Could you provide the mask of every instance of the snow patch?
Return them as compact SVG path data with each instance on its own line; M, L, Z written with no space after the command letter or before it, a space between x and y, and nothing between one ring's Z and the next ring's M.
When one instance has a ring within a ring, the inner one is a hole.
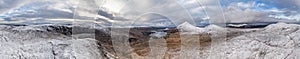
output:
M168 34L165 32L156 32L152 34L150 34L151 37L158 38L162 38L166 36Z
M183 32L191 32L204 33L207 31L205 28L200 28L193 25L187 22L185 22L177 26L177 30L178 29Z

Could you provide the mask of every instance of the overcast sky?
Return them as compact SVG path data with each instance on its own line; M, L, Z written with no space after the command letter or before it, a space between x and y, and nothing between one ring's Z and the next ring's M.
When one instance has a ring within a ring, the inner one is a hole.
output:
M117 24L127 22L132 22L138 25L142 25L144 26L148 25L155 26L170 26L170 24L177 25L184 22L188 22L195 25L198 25L202 23L221 23L230 22L234 23L245 22L295 22L300 20L300 0L0 0L0 23L9 22L31 22L35 21L34 23L44 22L48 22L53 23L64 21L69 22L75 19L84 20L96 20L100 24L104 24L108 26L107 24Z

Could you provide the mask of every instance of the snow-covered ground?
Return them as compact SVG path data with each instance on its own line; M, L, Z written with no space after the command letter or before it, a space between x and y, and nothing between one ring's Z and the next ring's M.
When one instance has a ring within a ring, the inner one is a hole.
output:
M149 36L151 36L159 38L164 37L168 41L158 41L162 44L167 43L172 45L180 44L178 45L188 48L193 48L198 45L193 46L180 45L181 43L173 43L178 41L174 39L188 39L194 38L195 34L191 33L195 31L200 33L197 37L201 40L209 40L207 41L200 41L200 47L203 50L196 50L192 49L194 54L196 52L201 52L204 54L199 54L198 58L205 58L203 59L212 58L219 58L242 59L252 58L255 59L265 58L270 59L291 59L295 58L297 59L300 55L296 52L300 51L299 45L300 25L295 24L291 24L279 23L270 25L264 28L257 28L253 29L249 28L248 29L226 28L221 27L214 25L210 25L204 28L199 28L192 25L188 23L183 23L178 29L190 32L190 34L193 34L193 36L186 36L186 38L177 38L176 33L171 33L159 32L153 33ZM110 58L124 58L122 57L117 57L110 47L113 46L108 44L109 40L104 37L94 37L98 35L95 33L89 33L94 28L84 28L80 29L85 31L71 35L69 30L73 27L57 25L30 26L15 26L1 25L0 28L0 49L1 47L0 54L1 58L8 59L22 59L27 58L32 59L54 58L58 59L63 58L71 59L74 58L78 59L82 59L89 58L87 59ZM176 50L174 51L167 51L169 56L164 56L164 58L176 58L170 56L177 56L181 53ZM132 55L139 58L146 57L136 54L140 51L133 51L132 53L128 53L128 55ZM200 31L211 33L209 34L201 34L199 30L200 29L210 29L207 31ZM100 35L109 35L104 32L108 30L104 30L97 33ZM148 48L134 47L132 49L141 49L147 51ZM189 43L183 43L186 44L199 44L194 41ZM161 45L156 40L150 42L154 43L157 42L156 44ZM186 50L188 54L192 54L190 50ZM130 41L133 43L139 43L139 41ZM210 38L202 38L205 36L210 36ZM109 45L109 46L102 46L100 44ZM175 35L173 38L167 38L171 36ZM88 36L86 37L78 37L80 36ZM170 49L176 49L174 48L167 48ZM141 38L136 40L142 40ZM142 36L140 35L134 35L137 36ZM154 52L157 53L162 53L160 52ZM88 33L83 33L86 31ZM146 45L142 47L147 47ZM220 57L213 57L218 56Z

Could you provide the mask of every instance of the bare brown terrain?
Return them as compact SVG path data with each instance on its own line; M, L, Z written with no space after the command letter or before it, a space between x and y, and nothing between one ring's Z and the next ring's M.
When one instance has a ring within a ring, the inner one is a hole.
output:
M140 57L145 57L150 54L149 53L151 49L149 47L149 40L150 36L142 33L147 32L147 30L139 29L131 29L129 33L130 33L131 37L129 38L128 39L133 52L129 54L131 54ZM167 46L167 51L165 52L164 59L177 59L181 56L180 55L181 46L187 45L181 43L180 32L176 29L170 29L172 30L164 31L168 33L166 37L162 37L166 40ZM109 55L117 57L117 56L114 50L113 51L113 47L112 43L111 38L109 35L101 33L96 33L96 39L97 39L101 42L98 44L102 46L101 48L105 50L104 53L107 53L106 56ZM200 55L208 55L204 53L210 52L209 51L210 47L211 39L209 34L194 34L189 37L191 38L199 38L200 43L187 43L190 44L199 44L201 48L200 47L201 53ZM202 58L206 58L208 57L204 57ZM160 44L159 42L158 44ZM196 36L198 37L195 37Z

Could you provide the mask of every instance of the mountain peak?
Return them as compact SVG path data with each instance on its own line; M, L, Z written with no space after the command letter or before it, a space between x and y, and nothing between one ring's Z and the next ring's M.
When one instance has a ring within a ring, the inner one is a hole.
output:
M205 29L204 28L200 28L193 25L187 22L185 22L177 26L177 30L178 29L183 32L197 32L201 33L205 32Z
M177 26L194 26L188 22L184 22L181 24Z

